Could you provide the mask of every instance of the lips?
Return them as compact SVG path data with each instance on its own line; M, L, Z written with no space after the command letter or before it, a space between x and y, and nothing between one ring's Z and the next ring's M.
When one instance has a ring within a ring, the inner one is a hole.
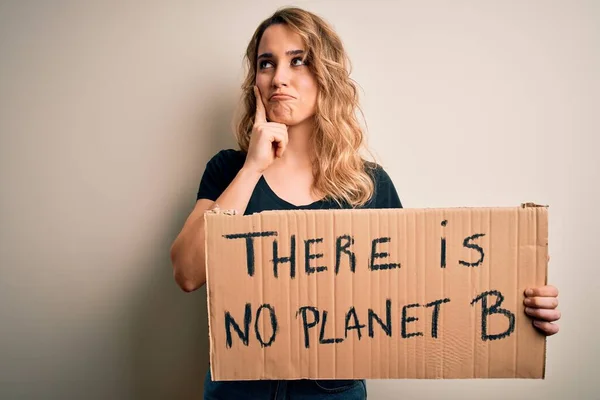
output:
M287 100L294 99L294 97L289 95L283 94L273 94L275 95L271 96L270 100Z

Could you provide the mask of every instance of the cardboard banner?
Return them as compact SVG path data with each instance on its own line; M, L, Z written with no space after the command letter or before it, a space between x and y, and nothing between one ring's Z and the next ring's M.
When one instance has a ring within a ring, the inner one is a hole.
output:
M548 256L547 207L524 206L517 208L466 208L432 209L272 211L245 216L206 213L205 218L208 303L211 371L214 380L398 378L543 378L545 363L545 337L532 327L531 319L524 314L524 290L528 287L545 285Z

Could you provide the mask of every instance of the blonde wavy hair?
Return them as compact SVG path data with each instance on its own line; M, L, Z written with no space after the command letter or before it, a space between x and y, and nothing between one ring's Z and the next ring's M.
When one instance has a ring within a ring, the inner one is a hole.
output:
M237 142L243 152L247 152L254 121L256 101L253 89L256 77L258 47L263 34L268 27L274 24L284 24L301 36L307 51L306 62L317 80L318 92L315 116L315 133L312 137L314 153L314 190L339 203L346 203L354 207L363 205L370 200L374 192L373 172L375 164L366 162L359 153L361 148L365 148L364 135L355 115L355 111L360 109L356 84L350 77L351 63L343 47L342 41L329 24L317 15L296 7L286 7L278 10L258 26L246 50L245 59L247 66L247 73L242 86L242 113L235 130Z

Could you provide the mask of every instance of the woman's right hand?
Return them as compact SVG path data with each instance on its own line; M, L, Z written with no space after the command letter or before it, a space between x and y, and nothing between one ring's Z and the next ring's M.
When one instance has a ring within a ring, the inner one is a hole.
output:
M282 157L288 142L288 133L286 124L267 121L265 108L261 96L259 88L254 85L254 92L256 99L256 109L254 125L251 134L248 152L245 163L244 168L252 169L262 174L273 162L277 158Z

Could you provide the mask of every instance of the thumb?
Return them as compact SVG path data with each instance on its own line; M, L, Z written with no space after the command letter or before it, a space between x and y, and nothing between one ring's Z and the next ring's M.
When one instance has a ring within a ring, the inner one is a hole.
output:
M256 109L254 123L255 125L259 123L263 123L267 122L266 118L266 114L264 104L262 100L259 88L255 85L254 88L254 92L256 100Z

